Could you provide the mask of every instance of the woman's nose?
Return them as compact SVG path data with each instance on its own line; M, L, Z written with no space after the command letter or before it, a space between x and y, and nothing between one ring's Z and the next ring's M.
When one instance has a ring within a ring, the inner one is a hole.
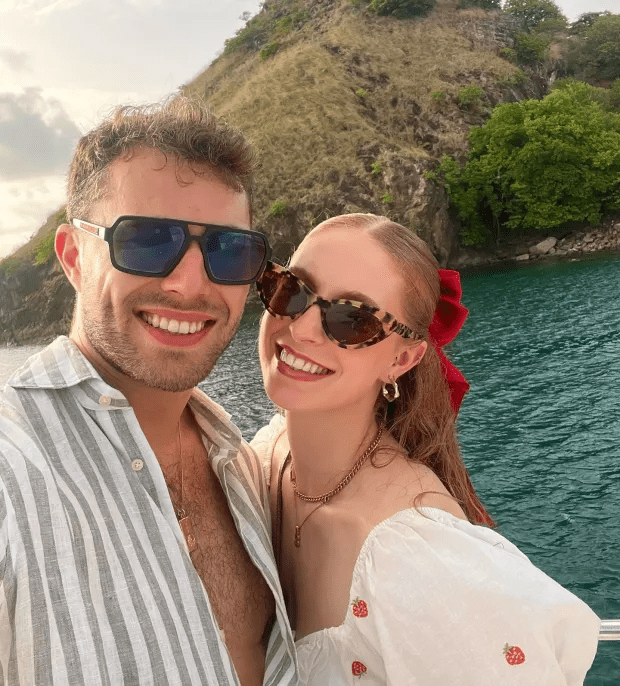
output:
M304 313L292 321L289 325L293 339L300 342L323 343L326 338L322 323L321 312L319 305L315 303L308 308Z

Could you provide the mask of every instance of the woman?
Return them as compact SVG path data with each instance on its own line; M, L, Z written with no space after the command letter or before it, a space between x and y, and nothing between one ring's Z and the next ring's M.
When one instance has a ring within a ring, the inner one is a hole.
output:
M582 684L597 647L599 620L585 604L535 568L517 548L486 525L493 524L475 493L459 453L455 432L455 414L468 384L439 348L454 337L467 313L459 303L460 289L456 272L440 271L426 244L409 231L381 216L354 214L329 219L310 232L294 254L289 269L270 264L257 285L267 312L261 323L259 353L266 393L284 411L256 435L253 445L264 461L269 481L274 545L291 624L296 633L301 684L338 686L352 683L437 686L553 686Z

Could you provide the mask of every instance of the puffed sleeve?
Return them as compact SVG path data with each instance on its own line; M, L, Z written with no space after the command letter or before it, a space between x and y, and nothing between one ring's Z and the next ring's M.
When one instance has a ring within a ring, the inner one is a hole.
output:
M353 622L358 639L352 643L351 674L386 670L375 675L378 683L395 686L581 686L597 650L600 620L586 604L533 565L525 555L495 531L474 525L435 508L403 511L378 526L364 544L353 575L349 621Z
M7 505L5 492L1 482L0 483L0 584L2 583L5 577L5 568L7 560L9 547L8 544L8 538Z
M258 430L250 444L256 453L263 467L268 488L270 484L271 468L271 460L274 448L278 438L285 429L286 425L284 415L276 413L267 425Z

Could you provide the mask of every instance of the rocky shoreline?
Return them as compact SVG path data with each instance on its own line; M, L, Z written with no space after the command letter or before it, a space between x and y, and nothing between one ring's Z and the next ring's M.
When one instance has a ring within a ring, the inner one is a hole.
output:
M457 270L496 264L503 262L512 262L521 263L552 258L559 259L577 259L581 255L600 252L620 251L620 220L617 219L601 227L582 229L563 235L534 236L529 242L523 240L485 250L461 248L450 258L448 266Z

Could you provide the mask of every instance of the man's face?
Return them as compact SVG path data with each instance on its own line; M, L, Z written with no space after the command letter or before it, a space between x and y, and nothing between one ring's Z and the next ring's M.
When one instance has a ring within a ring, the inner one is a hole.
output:
M127 383L127 378L150 387L173 392L188 390L206 377L236 332L250 286L229 286L211 283L206 273L199 245L194 241L170 276L160 278L130 275L116 270L110 262L108 244L93 236L80 235L77 315L72 334L81 349L109 382L121 386ZM174 159L167 160L157 151L140 149L129 160L117 159L110 167L108 192L85 219L109 227L119 215L133 215L162 217L245 228L250 228L249 209L246 195L232 190L211 175L197 176L186 166L177 167ZM190 227L191 233L202 234L204 227Z

